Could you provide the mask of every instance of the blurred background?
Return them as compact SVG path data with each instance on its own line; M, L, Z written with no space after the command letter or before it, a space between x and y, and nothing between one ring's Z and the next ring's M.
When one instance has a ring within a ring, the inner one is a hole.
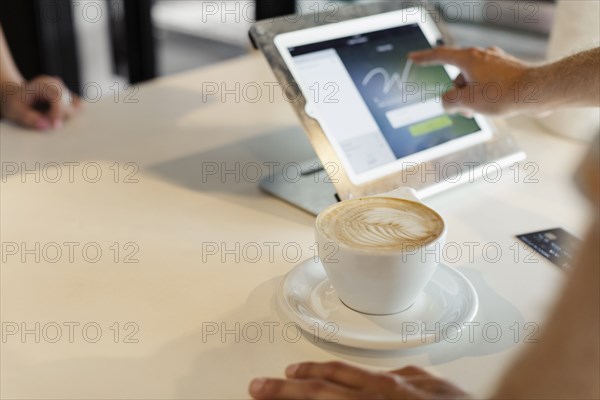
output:
M0 4L0 20L17 62L26 78L42 73L58 75L76 92L86 92L95 85L105 88L115 84L139 83L156 77L173 74L223 61L252 51L248 38L248 29L255 20L296 13L317 13L335 18L336 8L366 1L274 0L210 1L194 0L3 0ZM442 13L457 44L468 46L483 46L498 45L514 55L530 60L543 60L547 54L549 39L558 4L553 0L438 0L429 2ZM565 0L567 4L578 0Z

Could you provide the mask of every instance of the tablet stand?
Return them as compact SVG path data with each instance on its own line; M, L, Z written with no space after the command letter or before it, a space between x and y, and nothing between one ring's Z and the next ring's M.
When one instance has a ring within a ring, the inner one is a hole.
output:
M490 163L503 168L524 159L525 155L519 148L503 120L485 119L493 134L489 140L422 162L416 163L408 161L405 169L359 184L351 180L347 171L340 167L335 176L335 189L324 171L315 171L315 161L309 161L307 171L298 179L291 179L283 173L272 175L261 182L261 189L314 214L335 202L335 196L344 199L375 195L389 192L400 187L413 187L423 199L481 176ZM437 32L436 42L452 45L452 41L438 12L431 8L429 2L416 0L382 1L374 0L364 4L343 6L336 10L335 18L315 19L314 15L287 16L255 23L249 32L253 45L262 51L279 83L285 88L288 99L296 99L290 103L298 116L313 148L325 165L344 165L317 120L312 117L306 108L307 103L302 93L294 89L298 86L274 42L274 38L280 34L348 20L417 6L427 11L428 21L435 24ZM444 172L430 174L439 170Z
M330 205L335 203L340 200L332 183L323 167L317 158L299 164L300 168L293 168L293 170L281 170L262 179L260 183L260 188L266 192L308 212L315 215ZM298 170L302 171L300 175Z

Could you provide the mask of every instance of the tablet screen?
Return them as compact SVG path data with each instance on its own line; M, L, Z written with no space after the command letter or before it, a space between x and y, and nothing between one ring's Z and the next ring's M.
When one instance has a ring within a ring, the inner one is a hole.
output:
M400 170L402 161L432 158L465 146L470 138L482 130L476 120L445 114L439 95L449 88L451 80L445 68L441 66L416 66L406 57L410 51L432 48L418 23L396 27L313 43L304 44L287 48L293 64L293 73L311 109L309 113L317 118L330 142L340 158L354 183L359 183Z

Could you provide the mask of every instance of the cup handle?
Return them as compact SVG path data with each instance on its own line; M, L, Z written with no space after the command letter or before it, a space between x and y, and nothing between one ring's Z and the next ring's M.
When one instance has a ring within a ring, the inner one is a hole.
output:
M422 200L419 198L415 189L408 187L401 187L389 192L380 194L375 197L391 197L408 200L417 202L422 204Z

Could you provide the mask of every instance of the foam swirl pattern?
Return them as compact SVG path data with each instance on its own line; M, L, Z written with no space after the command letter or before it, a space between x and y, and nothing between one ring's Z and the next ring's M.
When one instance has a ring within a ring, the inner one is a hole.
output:
M405 250L415 246L419 246L432 242L440 236L444 228L444 223L439 215L427 207L415 202L399 199L374 197L348 201L340 204L326 212L318 220L319 229L325 237L341 245L366 250Z

